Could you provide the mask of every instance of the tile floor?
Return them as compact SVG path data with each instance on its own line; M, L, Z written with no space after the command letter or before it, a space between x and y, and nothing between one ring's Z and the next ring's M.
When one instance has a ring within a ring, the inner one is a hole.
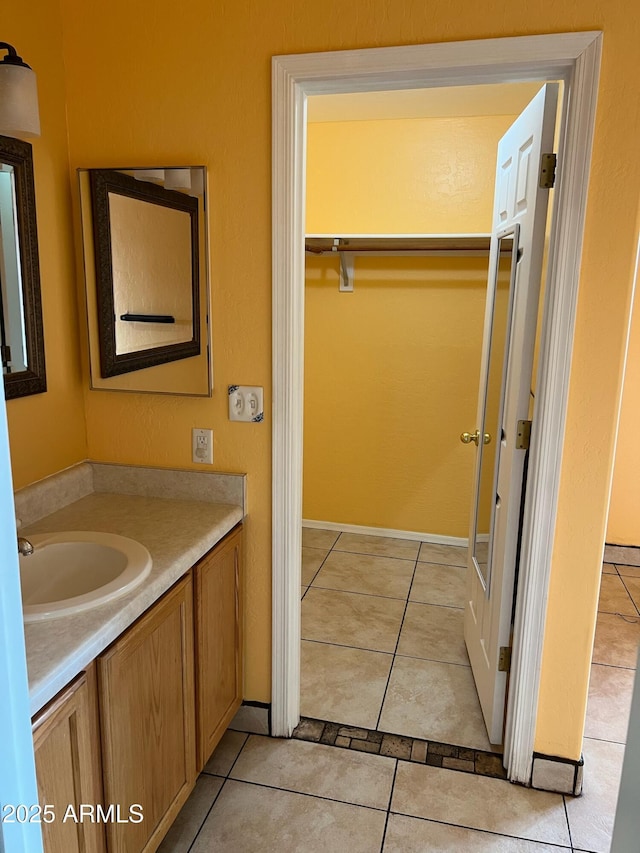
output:
M466 548L305 528L303 532L302 587L301 712L304 716L490 751L463 637Z
M620 564L604 564L584 753L585 777L583 796L577 799L515 786L501 780L298 740L280 740L228 730L198 780L197 786L159 849L161 853L342 853L423 853L430 850L445 853L559 853L563 851L609 852L622 760L637 641L640 636L640 582L640 572ZM388 652L308 640L309 645L343 649L354 659L367 652L387 658L394 656ZM325 552L325 558L312 553L318 565L305 576L314 582L330 548L326 543L305 546ZM417 554L393 559L414 561L412 593L419 568L441 564L417 559ZM451 595L450 584L437 583L441 595ZM428 599L424 604L455 608L457 599L446 605ZM352 593L394 599L375 591Z

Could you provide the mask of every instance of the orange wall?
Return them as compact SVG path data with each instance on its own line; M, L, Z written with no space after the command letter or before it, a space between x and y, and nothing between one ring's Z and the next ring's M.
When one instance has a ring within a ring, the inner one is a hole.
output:
M458 440L460 433L475 422L489 253L483 257L443 256L374 258L357 256L353 294L339 293L337 258L307 256L305 302L304 518L464 538L468 537L474 454ZM517 116L510 115L318 122L308 124L306 232L336 234L450 233L490 233L497 143Z
M304 466L303 518L466 538L469 532L469 518L475 454L458 440L461 432L475 424L488 266L488 256L356 257L353 294L339 292L339 260L334 256L307 256L305 298Z
M439 233L490 233L491 227L495 166L498 141L516 116L485 116L445 117L364 121L310 123L308 128L306 233L366 234Z
M640 441L638 441L638 427L640 423L640 289L636 280L636 291L635 295L620 419L610 506L607 530L607 543L640 546Z
M168 0L134 4L124 0L62 0L71 167L203 163L210 168L215 387L213 400L186 400L87 392L88 453L96 459L169 465L188 465L190 426L212 426L216 431L216 468L248 471L251 514L247 550L247 699L268 700L270 679L270 512L271 194L271 57L276 54L603 28L605 40L567 425L571 437L564 454L536 741L536 750L572 757L579 756L606 513L635 240L634 222L627 212L636 210L640 184L637 155L640 115L628 106L637 100L637 45L640 41L640 21L630 1L604 4L596 0L567 4L544 0L514 12L504 0L460 0L453 15L449 4L430 5L428 13L412 0L361 0L292 5L284 0L261 4L246 0L223 4L195 0L180 13ZM257 427L227 422L225 386L232 381L266 386L266 421ZM30 8L31 28L41 27Z
M34 0L26 4L11 4L4 7L2 14L2 39L12 44L37 73L40 105L41 137L31 141L33 148L39 253L48 391L44 393L8 401L7 407L14 486L19 488L87 457L82 375L79 352L79 323L76 292L65 106L65 83L62 53L60 12L58 6L48 0Z

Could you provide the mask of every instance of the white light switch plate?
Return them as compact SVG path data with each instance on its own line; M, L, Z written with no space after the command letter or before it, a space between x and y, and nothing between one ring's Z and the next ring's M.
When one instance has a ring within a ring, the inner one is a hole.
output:
M192 461L195 463L213 464L213 431L210 429L192 428Z
M244 386L233 385L228 386L229 404L229 419L233 421L260 422L264 420L264 401L263 388L258 386Z

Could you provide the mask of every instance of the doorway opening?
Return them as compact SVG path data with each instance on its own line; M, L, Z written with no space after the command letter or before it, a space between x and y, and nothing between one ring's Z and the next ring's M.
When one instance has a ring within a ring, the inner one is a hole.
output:
M555 201L554 231L551 236L547 300L541 338L538 390L539 429L532 440L527 498L523 518L522 556L514 634L515 640L505 744L505 762L510 779L526 783L530 781L547 583L557 500L559 460L561 454L586 187L601 37L594 33L535 37L275 58L274 65L274 534L272 734L288 736L299 720L300 554L302 427L302 372L301 347L303 320L305 101L307 95L501 82L563 80L569 93L559 154L563 169Z
M476 749L491 750L464 641L467 553L476 444L461 444L459 436L476 423L498 142L544 84L528 83L310 97L307 106L304 429L303 470L301 716ZM503 244L496 297L493 342L494 360L491 405L499 405L513 241ZM490 515L491 472L497 441L484 447L482 500L477 543L487 550Z

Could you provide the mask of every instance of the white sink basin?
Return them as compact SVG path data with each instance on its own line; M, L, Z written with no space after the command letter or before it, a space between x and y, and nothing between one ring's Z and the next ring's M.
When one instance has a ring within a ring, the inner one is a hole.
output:
M35 535L27 537L35 549L31 555L19 555L24 622L43 620L84 611L125 594L143 581L151 572L152 560L147 548L135 541L119 535L98 532L76 531Z

